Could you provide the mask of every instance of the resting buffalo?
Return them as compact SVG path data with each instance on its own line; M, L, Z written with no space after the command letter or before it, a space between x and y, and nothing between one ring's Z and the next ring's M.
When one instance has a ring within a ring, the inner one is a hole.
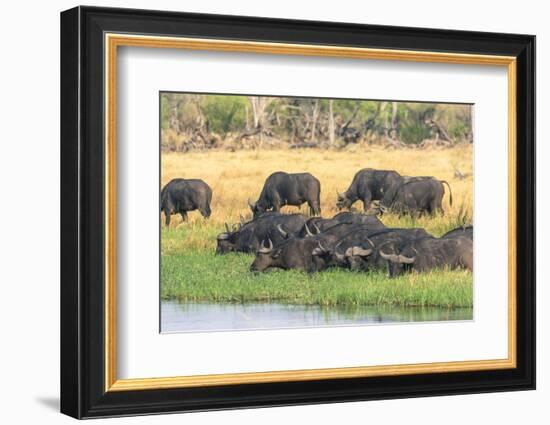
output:
M302 238L289 236L282 243L275 243L269 238L265 239L258 250L255 260L251 267L251 271L263 271L269 268L294 269L300 269L309 273L322 270L331 265L329 258L321 247L332 247L334 243L344 235L355 231L363 225L349 223L341 223L328 229L324 232L310 237Z
M280 211L281 207L286 205L299 206L306 202L309 206L311 215L320 215L320 184L319 180L309 173L304 173L290 174L283 172L275 172L267 178L259 198L256 203L248 202L255 218L256 217L267 210Z
M395 183L386 193L380 203L380 209L384 212L389 210L400 214L409 213L427 213L432 215L438 212L443 212L442 205L442 201L445 191L443 184L446 184L449 190L450 200L450 204L452 207L452 194L450 186L445 180L438 180L432 177L404 177L401 183Z
M465 237L470 238L468 239L473 240L473 226L462 226L460 227L455 229L448 232L442 236L442 238L447 238Z
M421 228L404 229L396 228L389 228L387 229L377 230L357 231L339 240L335 246L332 253L336 265L344 267L348 267L353 270L361 270L365 271L375 268L383 268L386 264L385 260L380 257L380 249L390 243L402 244L415 239L423 237L431 237L431 235Z
M318 243L315 238L290 238L284 242L275 246L271 239L264 240L256 254L256 258L249 269L254 272L261 272L270 268L291 269L298 269L311 273L323 270L326 266L323 260L317 256L312 255L313 250L317 247Z
M374 215L344 211L346 212L341 212L335 215L333 219L341 223L365 224L369 226L374 229L377 228L381 229L386 227L379 219L379 218Z
M306 237L316 235L324 232L334 226L341 224L354 224L367 226L370 229L384 229L385 225L375 216L363 214L358 214L350 212L342 212L330 219L326 219L319 217L310 218L305 224L297 236L302 237Z
M306 217L300 214L283 214L275 212L268 212L249 222L241 224L239 228L230 229L226 224L226 231L217 236L217 245L216 254L224 254L230 252L257 252L263 239L270 239L276 243L281 243L285 239L279 229L283 227L292 233L297 232L301 229L306 221Z
M295 236L303 238L304 237L310 237L320 233L340 223L336 220L332 219L327 219L320 217L313 217L308 219L304 225L300 230Z
M401 182L401 175L395 171L381 170L366 168L356 173L348 189L343 193L338 193L338 199L336 205L338 209L349 209L356 201L361 200L363 204L364 211L368 211L371 201L381 200L386 192L392 185Z
M180 213L183 220L187 221L187 211L199 210L203 217L208 218L211 214L211 210L210 206L212 195L212 190L203 180L197 179L188 179L176 178L167 183L161 191L160 200L160 209L165 215L165 224L169 227L171 215Z
M466 237L446 238L435 238L419 238L402 245L396 244L389 244L381 248L380 253L381 257L387 261L387 268L390 277L394 277L406 271L413 270L421 272L425 272L437 267L448 267L451 269L461 268L473 270L473 242Z

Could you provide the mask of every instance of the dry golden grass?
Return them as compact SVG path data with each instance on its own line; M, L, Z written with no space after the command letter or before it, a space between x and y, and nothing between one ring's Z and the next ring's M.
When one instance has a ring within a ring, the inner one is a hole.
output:
M446 190L443 206L446 216L457 216L465 212L472 217L473 172L472 145L463 145L454 148L421 150L414 149L389 150L379 147L371 147L355 146L350 149L334 151L313 149L238 151L234 152L220 151L200 151L188 153L162 153L162 186L175 177L192 178L200 178L209 184L213 191L211 224L218 225L225 222L232 223L238 222L240 213L247 218L251 216L247 201L248 197L254 201L258 198L266 178L275 171L296 172L310 172L321 181L321 207L323 216L328 217L336 213L336 191L346 190L356 172L365 167L396 170L403 175L431 176L448 181L451 186L454 200L452 209L449 205L448 191ZM189 216L190 225L196 224L200 226L203 219L198 212L191 212ZM469 176L462 180L454 177L455 167ZM397 225L399 220L390 216L385 221L387 225ZM284 212L299 211L297 207L285 207ZM430 218L423 218L417 223L421 225L430 222ZM174 226L179 225L181 218L173 216ZM309 212L305 203L300 210L304 213ZM358 202L353 206L358 209L362 209L362 203Z

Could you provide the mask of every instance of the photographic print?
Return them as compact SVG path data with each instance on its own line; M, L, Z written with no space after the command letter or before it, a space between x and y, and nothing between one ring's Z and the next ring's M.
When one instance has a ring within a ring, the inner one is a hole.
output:
M61 13L61 412L77 418L103 417L477 393L535 389L535 36L472 32L170 12L80 7Z
M161 332L213 331L459 320L473 320L473 106L468 104L434 103L384 100L367 100L160 92L160 100L161 324Z

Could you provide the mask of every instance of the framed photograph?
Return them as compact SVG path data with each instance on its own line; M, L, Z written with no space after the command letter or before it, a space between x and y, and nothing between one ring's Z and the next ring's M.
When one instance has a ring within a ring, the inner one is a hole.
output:
M62 194L61 361L61 412L80 418L535 389L535 36L103 8L79 7L61 13L61 190Z

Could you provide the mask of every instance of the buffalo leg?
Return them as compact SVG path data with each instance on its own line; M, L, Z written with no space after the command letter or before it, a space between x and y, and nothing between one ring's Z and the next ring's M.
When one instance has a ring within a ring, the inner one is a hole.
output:
M372 201L372 197L369 193L369 195L365 196L363 200L364 210L366 212L369 210L371 201Z
M210 205L206 205L205 207L200 209L200 211L201 215L205 218L209 218L211 214L211 210L209 206Z
M438 213L442 213L440 214L444 215L444 211L442 207L442 205L440 201L435 200L431 202L430 201L428 213L431 215L435 215Z
M308 204L310 211L310 215L313 216L320 216L321 214L321 210L319 204L315 203L308 203Z
M186 222L188 219L187 212L185 211L181 211L180 213L183 221Z
M166 227L169 227L171 219L171 215L170 211L164 210L165 218L165 223Z

